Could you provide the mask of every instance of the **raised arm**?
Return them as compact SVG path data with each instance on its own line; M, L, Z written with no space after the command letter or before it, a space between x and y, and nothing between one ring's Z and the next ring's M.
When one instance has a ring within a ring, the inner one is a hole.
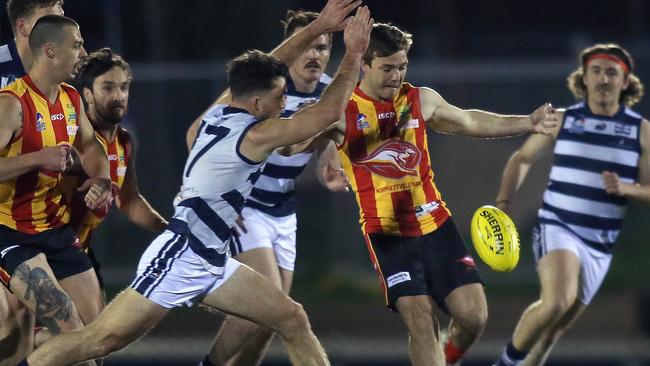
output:
M360 0L329 0L314 21L301 30L286 39L270 53L283 63L289 66L293 64L314 40L322 34L340 31L345 29L349 14L363 2Z
M129 159L124 182L116 198L116 202L118 207L129 219L133 223L147 230L158 233L163 231L167 226L168 222L156 211L140 193L139 188L136 170L135 157L135 147L131 139L131 155Z
M639 172L638 182L632 184L623 182L615 173L605 171L602 175L605 187L608 193L637 200L646 204L650 204L650 122L647 120L643 120L640 127L640 135L641 153L638 164Z
M325 6L321 11L317 19L299 31L287 38L270 53L275 57L288 66L292 65L316 38L325 33L329 33L343 30L347 24L348 16L351 12L361 4L361 0L329 0ZM189 128L186 134L186 143L190 151L197 134L203 116L207 110L217 104L229 104L232 99L228 88L195 120Z
M510 212L510 204L516 193L528 174L530 167L542 157L551 152L561 124L558 124L548 135L536 134L529 137L525 142L509 159L504 169L498 194L496 198L496 206L506 212ZM556 118L561 121L563 117L563 112L556 112Z
M12 157L0 157L0 182L4 182L17 177L35 169L44 169L57 172L61 172L65 170L69 155L68 151L70 147L67 145L52 147L47 147L35 152L23 154ZM0 150L7 148L10 143L12 138L21 132L23 115L22 106L18 99L8 94L0 94L0 128Z
M529 115L502 115L479 110L465 110L452 105L447 102L434 90L427 88L420 88L420 94L422 114L429 127L440 132L482 138L515 136L527 133L534 133L549 134L553 128L558 125L551 104L544 104Z
M319 102L296 113L290 119L272 118L258 124L247 133L241 144L241 152L247 157L255 161L263 160L272 151L278 147L290 145L304 141L316 135L338 121L346 106L358 79L362 56L367 48L373 21L366 6L358 9L355 17L350 20L345 30L344 39L346 47L346 51L334 80L323 93Z
M80 103L80 111L78 121L79 126L75 140L74 147L79 157L83 170L89 178L78 188L78 191L88 191L85 197L85 203L91 210L111 203L111 180L109 174L109 165L107 156L100 143L94 135L93 128L86 115L83 103Z

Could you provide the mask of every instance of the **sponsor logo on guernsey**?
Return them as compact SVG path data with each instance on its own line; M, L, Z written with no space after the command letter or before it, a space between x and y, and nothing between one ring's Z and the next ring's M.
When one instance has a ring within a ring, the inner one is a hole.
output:
M410 281L411 279L409 272L400 272L390 276L386 279L387 285L389 288L393 286L403 282Z
M617 123L616 122L614 131L617 136L630 136L632 132L632 126L631 126L627 124Z
M411 119L405 124L404 129L409 129L418 128L419 126L419 120L417 119Z
M128 167L121 166L119 167L117 167L117 175L120 176L125 176L127 168Z
M389 112L379 113L377 116L378 119L380 120L392 118L396 116L395 112L391 112L393 111Z
M117 155L115 154L112 154L108 155L108 161L117 161Z
M58 114L52 114L50 117L51 121L55 121L64 120L65 118L64 114L60 113L56 113Z
M365 119L368 117L364 114L360 114L362 113L358 114L356 124L358 130L361 130L369 128L369 122Z
M440 204L438 201L436 201L428 203L418 206L415 207L415 213L416 217L419 217L434 211L440 206Z
M309 98L311 99L307 99L299 103L297 107L298 110L314 104L318 102L318 99L314 98Z
M42 114L37 112L36 117L36 130L40 132L41 132L46 130L46 124L43 118Z
M392 140L383 144L375 150L366 158L354 160L353 164L362 166L374 173L387 178L399 179L408 176L417 176L419 163L421 158L421 154L417 147L407 142Z
M67 128L67 132L69 136L75 136L77 132L79 127L75 125L68 125Z

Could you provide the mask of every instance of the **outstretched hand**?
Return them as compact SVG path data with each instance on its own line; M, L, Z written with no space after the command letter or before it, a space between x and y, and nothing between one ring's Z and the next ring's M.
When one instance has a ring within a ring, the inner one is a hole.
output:
M328 33L344 30L349 19L348 15L363 2L360 0L329 0L315 21L318 25L322 33Z
M364 54L369 44L370 36L374 21L374 19L370 17L370 12L367 6L357 8L356 15L349 20L344 32L344 42L348 52L356 52Z
M529 115L532 125L532 133L537 133L545 135L550 135L559 122L557 115L555 111L550 103L545 103L545 104L536 109L534 112Z

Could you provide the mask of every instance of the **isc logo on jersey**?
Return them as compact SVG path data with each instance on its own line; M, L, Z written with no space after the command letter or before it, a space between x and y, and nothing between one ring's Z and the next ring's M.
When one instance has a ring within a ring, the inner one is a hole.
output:
M61 113L57 113L50 116L51 121L57 121L62 120L66 117Z
M520 246L518 232L512 220L501 210L493 206L486 205L479 208L475 211L471 221L471 236L474 247L481 259L492 269L499 272L507 272L512 270L518 265Z

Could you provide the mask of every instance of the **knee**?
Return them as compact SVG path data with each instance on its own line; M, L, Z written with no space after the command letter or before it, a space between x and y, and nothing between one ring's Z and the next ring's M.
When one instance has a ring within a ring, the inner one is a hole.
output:
M299 333L310 327L307 315L302 305L292 300L290 304L280 317L277 331L283 335L291 335Z
M487 324L488 318L488 314L487 310L484 306L483 308L468 312L465 312L453 318L455 324L465 333L474 335L478 335L482 333L485 328Z
M435 337L434 328L434 322L433 309L430 303L423 299L409 299L401 298L398 304L398 309L409 331L410 337L419 338L431 338Z
M567 313L572 304L576 300L572 300L567 296L559 296L549 300L542 300L542 310L547 320L553 322L559 320L563 315Z

